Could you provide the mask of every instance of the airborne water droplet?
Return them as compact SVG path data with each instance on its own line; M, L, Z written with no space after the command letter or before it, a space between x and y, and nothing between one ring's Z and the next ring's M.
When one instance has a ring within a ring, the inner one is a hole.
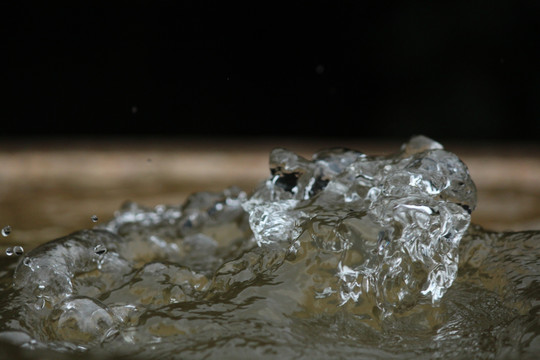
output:
M15 255L20 256L24 254L24 250L22 246L15 246L13 249L13 253L14 251Z
M91 219L94 223L98 221L98 216L96 215L92 215Z
M12 231L11 226L8 225L4 227L1 232L4 237L10 236L9 235L11 232Z
M12 256L14 252L12 247L8 247L6 250L6 255L8 256Z

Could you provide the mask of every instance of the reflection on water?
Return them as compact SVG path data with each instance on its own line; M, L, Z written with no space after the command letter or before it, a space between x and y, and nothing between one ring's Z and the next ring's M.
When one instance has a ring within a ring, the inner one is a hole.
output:
M310 161L280 148L273 151L270 157L271 176L249 196L238 188L194 194L182 205L160 205L151 209L128 201L109 221L39 246L21 257L11 257L0 270L1 304L0 336L7 358L115 357L120 358L381 358L533 358L540 349L540 232L495 233L470 224L470 215L476 205L476 191L465 164L439 144L425 137L415 137L397 153L386 157L372 157L347 149L332 149L319 152Z

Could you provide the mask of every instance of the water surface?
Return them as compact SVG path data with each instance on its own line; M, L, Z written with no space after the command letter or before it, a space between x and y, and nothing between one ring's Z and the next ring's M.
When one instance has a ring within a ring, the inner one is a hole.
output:
M424 137L414 137L395 154L378 158L348 149L330 149L316 153L310 161L284 149L275 149L270 155L270 176L250 195L237 188L193 194L184 204L147 207L127 202L110 221L39 246L21 257L10 257L1 270L0 336L5 358L179 358L308 358L393 359L424 358L533 359L540 349L540 267L539 232L496 233L470 224L470 216L476 205L476 189L465 164L439 144Z

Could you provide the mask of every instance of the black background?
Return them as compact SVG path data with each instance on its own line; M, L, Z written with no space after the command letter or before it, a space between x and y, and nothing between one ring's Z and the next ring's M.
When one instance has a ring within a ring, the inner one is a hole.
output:
M0 114L2 136L65 135L267 136L403 138L420 133L439 139L538 140L540 128L540 1L406 1L402 2L362 1L215 2L191 1L30 2L2 5L2 103Z

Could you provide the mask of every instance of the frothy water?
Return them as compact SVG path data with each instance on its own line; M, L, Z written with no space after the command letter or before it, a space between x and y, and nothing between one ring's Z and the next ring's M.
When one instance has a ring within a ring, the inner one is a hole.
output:
M378 158L347 149L330 149L316 153L310 161L284 149L275 149L270 156L270 175L250 196L237 188L194 194L181 206L161 205L149 209L130 202L124 205L110 222L54 240L10 261L2 268L0 337L9 358L57 358L67 353L68 358L234 358L365 359L452 358L534 358L540 350L540 232L494 233L470 224L470 215L476 205L476 190L465 165L436 142L422 136L412 138L397 154Z

